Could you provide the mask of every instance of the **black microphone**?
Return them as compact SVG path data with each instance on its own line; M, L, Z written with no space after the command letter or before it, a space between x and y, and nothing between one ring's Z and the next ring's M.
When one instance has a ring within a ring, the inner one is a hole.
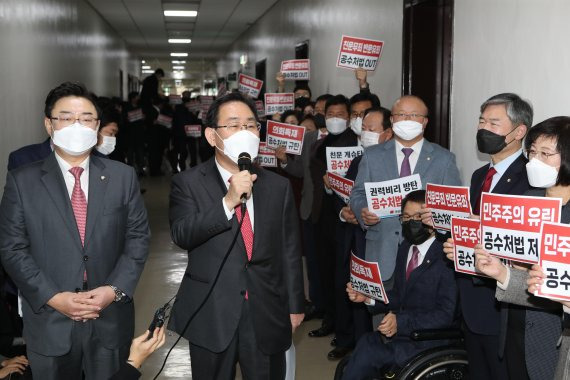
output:
M238 159L238 163L239 171L248 170L251 174L251 171L252 163L250 154L246 152L244 152L239 154ZM244 215L246 206L247 198L247 194L243 193L241 197L241 209L242 215Z

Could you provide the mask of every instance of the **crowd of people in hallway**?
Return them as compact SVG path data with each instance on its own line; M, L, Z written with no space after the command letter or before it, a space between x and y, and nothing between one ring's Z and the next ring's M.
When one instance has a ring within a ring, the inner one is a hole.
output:
M217 97L206 112L194 109L195 100L185 91L176 106L159 91L162 69L145 79L140 93L130 93L127 102L93 95L81 84L66 82L50 91L45 101L44 124L48 137L44 142L23 147L9 154L7 179L0 206L0 257L2 265L0 316L4 322L0 337L1 377L48 379L135 379L145 358L165 343L164 326L134 339L134 292L148 256L150 233L139 177L172 175L169 214L172 242L188 252L188 263L167 327L189 340L193 379L235 379L237 362L245 379L293 379L295 375L293 334L302 321L321 319L321 325L307 334L312 339L330 339L331 351L320 353L332 361L345 358L342 379L373 379L402 366L422 351L448 344L447 340L415 341L411 336L415 330L461 328L471 379L570 379L568 325L570 303L533 296L547 276L539 265L503 262L479 244L475 247L476 267L485 277L454 272L454 242L446 232L435 228L424 190L411 191L401 200L399 217L381 218L368 207L365 184L393 180L418 174L423 185L470 186L472 217L477 220L482 193L562 198L561 223L570 223L570 117L552 117L533 126L533 110L530 102L513 93L500 93L481 100L479 121L473 121L473 144L490 161L472 173L470 184L463 184L453 152L423 137L429 125L429 109L421 98L412 94L401 96L390 106L383 104L367 83L366 70L356 69L353 95L313 94L307 82L296 83L294 109L267 117L275 121L306 127L301 153L289 154L284 146L275 149L277 168L263 168L255 163L260 143L267 140L267 119L259 116L253 99L235 90ZM377 301L351 287L351 256L377 263L390 303ZM348 201L333 191L327 171L327 148L362 147L362 154L352 159L344 177L355 182ZM277 92L285 92L284 77L277 73ZM308 293L304 293L302 256L305 260ZM188 134L187 126L199 126L200 133Z

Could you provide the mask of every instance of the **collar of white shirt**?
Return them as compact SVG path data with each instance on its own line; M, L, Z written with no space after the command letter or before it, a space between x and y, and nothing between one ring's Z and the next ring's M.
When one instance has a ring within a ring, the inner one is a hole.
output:
M421 244L415 246L417 247L419 251L418 260L418 266L422 264L426 254L434 241L435 241L435 236L433 236ZM413 249L414 245L411 245L409 249L407 261L408 264L413 254Z
M413 149L412 155L417 154L419 155L423 146L424 141L423 137L421 140L417 142L409 148ZM405 148L399 141L395 140L396 148L396 152L403 155L402 149Z
M70 198L73 191L75 180L73 174L69 171L72 167L71 165L58 155L56 150L55 156L63 176ZM78 165L78 166L83 168L84 170L80 177L81 187L84 193L86 200L88 200L89 169L90 155L85 160Z
M502 160L498 163L494 165L491 161L490 166L491 167L495 168L496 172L497 172L493 178L491 189L492 190L496 184L504 174L510 166L522 153L522 149L517 151L511 155Z

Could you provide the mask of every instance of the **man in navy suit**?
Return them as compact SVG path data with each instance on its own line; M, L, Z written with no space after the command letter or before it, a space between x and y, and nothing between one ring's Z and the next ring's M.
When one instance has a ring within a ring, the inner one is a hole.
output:
M9 171L26 164L42 160L48 157L51 153L53 149L51 145L51 138L47 138L44 142L41 143L28 145L20 148L14 151L9 154L8 165L8 171Z
M402 233L405 239L398 249L394 279L394 287L388 293L389 304L376 302L353 290L349 282L347 290L350 299L354 302L366 302L374 313L386 313L376 332L371 332L361 337L345 369L343 379L361 379L374 376L382 369L393 365L402 366L411 358L420 352L439 345L447 344L447 341L426 341L418 342L410 340L410 335L414 330L447 328L453 325L457 300L457 289L452 264L444 258L442 245L435 237L435 231L422 223L420 211L425 199L425 190L418 190L407 195L402 202L402 214L400 218L402 226Z

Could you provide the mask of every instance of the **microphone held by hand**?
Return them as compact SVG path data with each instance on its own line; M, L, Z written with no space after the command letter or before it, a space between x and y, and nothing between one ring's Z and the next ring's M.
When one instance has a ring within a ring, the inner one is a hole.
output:
M248 170L251 174L251 169L252 163L250 154L246 152L244 152L239 154L238 161L238 166L240 171ZM247 195L248 194L244 193L241 196L241 207L242 215L244 214L247 200Z

